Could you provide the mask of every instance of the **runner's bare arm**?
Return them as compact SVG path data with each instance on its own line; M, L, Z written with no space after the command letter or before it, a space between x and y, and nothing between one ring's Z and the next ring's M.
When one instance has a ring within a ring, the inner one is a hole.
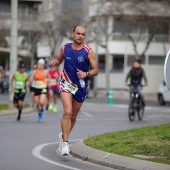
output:
M58 56L53 60L50 61L49 65L52 66L56 66L54 65L59 66L63 61L63 56L64 50L64 46L62 46L60 50L60 52Z
M31 84L33 83L34 71L33 72L31 76L30 75L28 82L29 80L30 85Z
M15 78L15 74L14 73L11 79L10 84L11 91L15 90L14 89L14 87L13 83Z
M95 76L97 76L99 73L98 65L94 51L91 49L90 48L89 55L88 56L91 68L87 74L88 74L88 77Z
M46 71L46 77L48 81L47 82L47 86L50 86L50 83L51 77L47 69Z
M26 87L28 88L30 85L28 72L26 75Z

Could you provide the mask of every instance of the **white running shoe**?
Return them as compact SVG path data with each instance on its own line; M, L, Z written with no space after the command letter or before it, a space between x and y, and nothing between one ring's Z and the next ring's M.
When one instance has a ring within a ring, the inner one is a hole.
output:
M62 135L63 137L62 133L62 131L59 135L60 146L61 144L62 146L63 140L63 138Z
M69 155L70 150L69 145L69 143L68 142L64 142L59 146L59 150L61 154L61 156L68 155Z

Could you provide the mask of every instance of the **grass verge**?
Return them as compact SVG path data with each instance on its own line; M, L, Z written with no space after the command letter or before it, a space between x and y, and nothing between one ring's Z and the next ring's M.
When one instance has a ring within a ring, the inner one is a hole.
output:
M120 131L111 133L107 133L97 136L93 136L86 139L84 141L85 144L90 147L108 152L125 156L130 157L136 158L135 155L140 155L148 157L146 158L139 158L146 160L160 163L169 164L170 164L170 123L168 124L160 125L158 126L146 127L138 129L134 129L126 131Z
M8 110L8 104L0 104L0 110ZM24 103L23 108L26 108L30 106L27 104L25 104Z

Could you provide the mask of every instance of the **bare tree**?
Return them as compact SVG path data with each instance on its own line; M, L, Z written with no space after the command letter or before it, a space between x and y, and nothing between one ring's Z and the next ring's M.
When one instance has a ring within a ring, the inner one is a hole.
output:
M7 41L6 42L5 37L10 35L10 31L9 26L8 28L6 21L4 20L8 18L5 17L0 15L0 41L1 39L0 43L0 47L4 47L8 46Z
M59 46L60 46L62 41L64 37L66 37L71 40L72 38L70 33L75 25L79 25L80 24L85 25L86 23L86 17L84 17L84 15L86 8L84 8L83 4L84 2L82 1L81 3L76 0L71 0L73 1L62 1L61 5L58 1L55 2L49 12L50 12L52 16L52 20L47 22L45 21L42 22L43 28L43 32L46 36L48 39L49 46L51 47L51 53L52 57L56 57L55 56L59 50ZM45 9L42 9L42 13L44 10ZM80 4L79 5L79 6L76 5Z
M136 58L143 58L148 49L150 44L153 40L157 38L156 35L161 32L164 33L167 31L169 26L168 11L170 3L169 0L165 0L161 1L161 5L159 0L128 0L130 1L122 0L98 0L96 6L96 15L90 18L94 23L92 24L96 32L101 32L94 34L95 36L99 34L100 38L98 37L97 43L106 49L106 53L105 57L106 61L105 63L106 79L106 91L110 86L110 81L109 74L110 70L109 61L108 41L113 39L114 41L114 36L115 30L111 29L118 27L119 31L123 36L131 41L133 46ZM144 42L145 44L144 48L143 48L142 52L139 52L138 47L138 42ZM94 25L95 21L97 23L96 28ZM113 23L109 22L114 18ZM98 17L99 22L97 22ZM138 32L134 32L134 30L137 31Z
M20 49L24 49L28 51L29 51L30 62L31 68L35 61L35 58L37 50L37 44L41 37L42 33L40 30L31 30L31 29L27 31L19 31L19 35L22 36L24 36L24 39L20 47Z

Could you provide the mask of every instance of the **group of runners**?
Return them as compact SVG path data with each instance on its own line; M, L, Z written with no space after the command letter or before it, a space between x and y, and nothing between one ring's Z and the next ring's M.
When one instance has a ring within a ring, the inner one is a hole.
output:
M27 87L29 87L31 95L32 101L32 106L36 108L38 115L38 121L41 121L45 116L45 112L44 114L46 104L49 103L49 107L47 109L54 111L52 112L57 112L57 103L58 85L58 81L60 77L59 69L58 71L55 66L51 66L49 70L45 69L45 60L43 59L39 59L37 64L34 64L32 68L29 72L25 72L25 65L24 63L20 63L19 68L19 70L13 75L10 83L11 89L14 93L14 97L13 100L14 106L18 108L18 112L17 121L20 121L21 117L22 110L24 98L25 98L26 92ZM53 98L54 100L54 105L53 102Z

